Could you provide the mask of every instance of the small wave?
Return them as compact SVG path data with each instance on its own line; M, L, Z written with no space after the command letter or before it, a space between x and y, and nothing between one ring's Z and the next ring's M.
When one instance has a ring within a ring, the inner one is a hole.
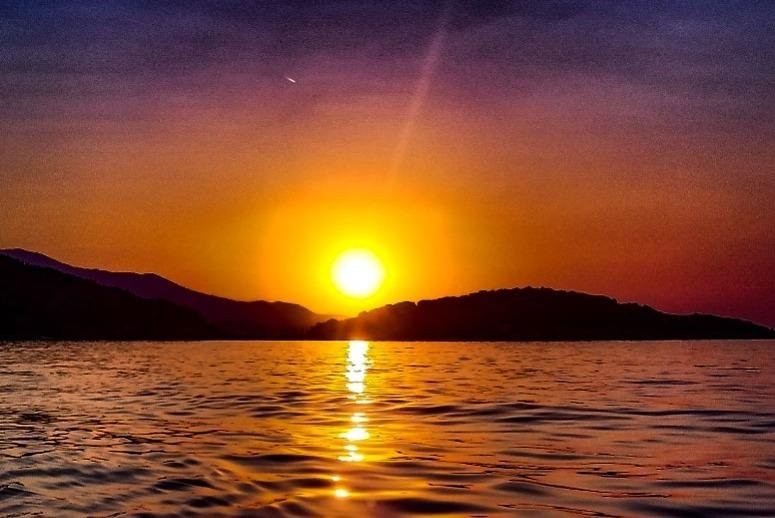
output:
M490 507L463 502L438 500L415 497L406 497L402 498L383 499L376 502L377 506L397 512L412 514L421 514L425 515L438 514L465 513L476 513L492 511Z

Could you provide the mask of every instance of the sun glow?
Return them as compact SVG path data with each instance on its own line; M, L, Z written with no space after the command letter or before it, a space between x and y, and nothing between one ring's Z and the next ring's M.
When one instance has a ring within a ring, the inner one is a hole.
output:
M385 276L384 268L379 258L373 253L364 249L353 249L341 253L334 261L331 273L332 279L338 290L344 294L354 298L363 298L371 296L380 288Z

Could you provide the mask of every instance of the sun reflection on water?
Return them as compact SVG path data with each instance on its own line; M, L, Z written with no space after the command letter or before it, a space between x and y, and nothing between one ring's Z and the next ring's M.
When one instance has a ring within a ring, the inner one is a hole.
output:
M346 386L349 393L349 397L355 404L364 405L370 402L366 396L366 376L370 363L368 355L369 342L361 340L351 340L348 345L345 375L347 382ZM344 453L337 458L341 461L351 463L364 461L364 456L356 443L369 439L370 435L365 425L368 421L365 411L356 411L351 415L350 420L353 426L341 433L340 437L346 441L344 445ZM339 486L334 492L335 496L342 498L349 496L349 491Z

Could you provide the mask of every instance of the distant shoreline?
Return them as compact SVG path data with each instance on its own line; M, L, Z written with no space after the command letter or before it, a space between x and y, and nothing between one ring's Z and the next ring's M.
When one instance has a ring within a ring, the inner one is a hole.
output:
M0 345L17 344L32 342L61 343L74 343L81 344L85 343L104 344L126 343L131 344L137 343L172 344L217 342L240 343L338 343L352 341L363 341L371 343L431 343L438 344L442 343L457 344L534 344L538 343L553 344L584 343L638 343L651 342L655 343L666 342L775 342L775 337L771 338L718 338L658 339L604 339L596 340L592 339L578 340L408 340L379 340L359 338L347 339L255 339L233 338L211 339L168 339L164 340L142 339L69 339L47 338L30 338L10 339L0 338Z
M466 295L392 304L361 313L354 318L336 319L313 313L299 304L261 301L242 302L197 292L153 274L120 273L74 267L33 252L16 249L0 251L0 341L208 341L212 340L313 341L364 339L373 341L436 342L541 342L737 340L775 338L775 330L746 320L702 314L676 315L635 303L621 303L607 296L543 288L528 287L475 292Z

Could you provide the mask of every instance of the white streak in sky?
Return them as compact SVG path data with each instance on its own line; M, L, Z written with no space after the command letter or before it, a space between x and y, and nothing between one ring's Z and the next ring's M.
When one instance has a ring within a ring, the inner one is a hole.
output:
M447 34L446 26L450 8L446 8L440 18L438 28L434 34L424 58L419 79L408 109L406 120L400 132L391 162L387 179L388 185L392 187L397 173L402 164L419 115L428 93L430 86Z

